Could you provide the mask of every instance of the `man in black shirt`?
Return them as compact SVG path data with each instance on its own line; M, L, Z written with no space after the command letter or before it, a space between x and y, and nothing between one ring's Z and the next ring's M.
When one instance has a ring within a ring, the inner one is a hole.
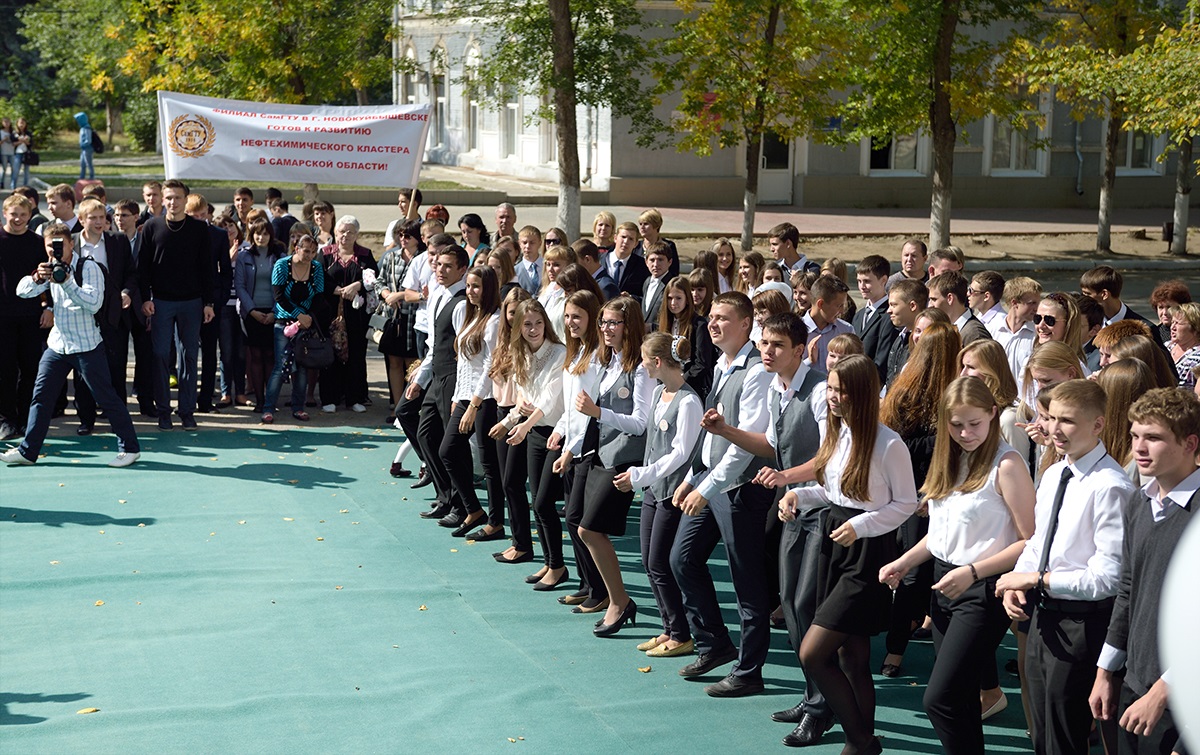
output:
M142 227L138 266L138 280L143 302L143 314L151 320L151 337L156 361L155 400L161 430L172 430L169 379L171 360L171 346L177 330L183 352L183 369L179 375L178 411L184 430L196 430L195 414L197 394L197 358L200 342L200 325L214 318L214 276L208 224L186 215L187 186L175 178L163 184L164 216L149 219Z
M14 194L3 202L4 225L0 230L0 333L4 333L4 344L0 351L0 440L8 440L23 434L26 425L45 334L53 322L52 314L41 298L23 299L16 295L17 284L23 277L31 274L47 258L41 238L28 229L27 225L35 207L24 195Z

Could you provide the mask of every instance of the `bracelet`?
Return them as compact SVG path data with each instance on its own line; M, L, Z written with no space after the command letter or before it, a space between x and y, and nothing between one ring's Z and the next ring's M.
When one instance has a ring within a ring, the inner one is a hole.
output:
M1044 592L1045 590L1045 579L1046 571L1039 571L1036 586L1038 590Z
M975 565L972 563L967 565L970 570L974 581L975 583L980 579L976 569Z

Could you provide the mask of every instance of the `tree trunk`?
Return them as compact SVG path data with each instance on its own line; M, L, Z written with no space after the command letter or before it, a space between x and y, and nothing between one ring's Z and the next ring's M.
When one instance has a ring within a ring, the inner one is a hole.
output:
M935 250L949 245L953 184L953 172L954 154L957 132L952 113L948 87L952 77L951 61L957 24L960 12L959 0L943 0L934 62L933 91L933 100L930 107L930 127L933 145L933 159L929 246Z
M319 186L315 183L305 183L303 189L303 199L305 203L318 201L320 199Z
M369 104L369 102L366 90L361 88L355 88L356 100L358 106L365 106Z
M113 135L117 132L121 132L119 110L115 107L113 101L107 97L105 101L106 131L105 137L107 145L111 147L113 143Z
M1112 193L1115 184L1118 140L1123 121L1122 116L1115 113L1115 104L1113 104L1108 124L1102 157L1103 165L1102 180L1100 189L1096 246L1097 252L1111 252L1111 230L1113 202Z
M574 55L575 37L569 0L549 0L549 8L552 30L555 120L559 173L559 198L556 222L572 242L580 236L580 207L581 195L579 150L577 137L575 60Z
M1193 159L1193 150L1195 137L1193 136L1182 143L1179 148L1176 178L1176 189L1174 211L1174 233L1170 247L1170 254L1182 256L1187 254L1187 244L1189 205L1192 177L1194 172Z
M747 145L746 158L746 180L744 189L743 210L743 220L741 238L741 251L750 251L753 246L753 235L758 193L759 174L762 139L761 133L751 136Z

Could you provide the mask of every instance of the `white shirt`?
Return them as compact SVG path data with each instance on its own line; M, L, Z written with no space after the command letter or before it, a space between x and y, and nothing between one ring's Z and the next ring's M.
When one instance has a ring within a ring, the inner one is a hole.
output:
M1035 572L1039 568L1055 496L1064 467L1071 466L1074 476L1069 480L1051 547L1046 584L1048 596L1063 599L1097 601L1116 595L1120 577L1123 530L1122 511L1136 495L1136 488L1120 466L1107 453L1101 442L1094 449L1073 462L1065 459L1052 465L1043 476L1037 491L1035 510L1035 528L1014 568L1015 572Z
M1113 317L1109 318L1106 317L1103 321L1103 325L1107 326L1115 322L1122 321L1128 317L1128 306L1122 303L1121 307Z
M671 474L690 461L697 440L701 431L700 422L705 411L700 398L693 393L687 393L679 397L674 437L672 438L670 452L646 466L630 468L630 481L634 489L643 489L666 476ZM656 423L661 421L671 401L661 398L653 411L653 421Z
M72 259L70 274L61 285L48 282L36 283L30 275L21 278L16 287L16 295L21 298L35 298L49 289L52 297L54 324L47 337L47 347L60 354L72 354L89 352L100 346L102 342L100 330L94 316L99 310L104 300L105 282L103 275L96 264L84 263L82 259ZM82 286L75 284L74 265L83 265L81 270Z
M875 301L871 302L867 302L864 308L863 324L864 330L874 319L877 316L882 312L883 316L887 316L886 312L887 304L887 297L886 295Z
M518 384L518 408L522 400L526 401L542 411L543 416L536 424L537 426L554 427L562 415L564 409L562 367L566 351L566 346L546 340L539 349L530 356L532 363L528 371L530 376L526 384ZM514 410L504 419L504 424L510 428L516 425L520 418L518 410Z
M818 348L816 366L824 367L828 354L828 344L837 335L854 332L853 325L839 318L829 323L823 328L818 328L810 313L806 312L802 318L808 330L806 349L816 338L821 338Z
M966 309L953 323L954 327L960 332L965 325L972 317L972 313L970 309Z
M570 451L575 457L580 454L590 417L575 409L575 401L581 390L594 400L598 394L598 390L603 370L594 353L589 355L586 369L576 376L569 368L562 371L562 388L564 411L555 426L555 431L563 438L563 450ZM577 354L572 363L572 368L577 367L583 354Z
M433 324L445 305L449 303L454 295L465 289L465 280L461 279L450 287L439 287L436 293L432 293L429 303L429 330L427 336L427 352L417 371L417 382L423 388L428 386L432 378L432 362L436 339ZM466 303L465 299L458 303L452 313L452 321L455 333L460 333L465 319Z
M80 245L81 257L91 257L108 269L109 265L105 241L103 232L98 241L94 244L87 241L81 233L80 236Z
M730 444L721 459L713 459L712 454L713 435L705 433L701 451L703 463L708 469L698 475L690 471L686 481L695 486L704 497L709 500L727 485L728 481L739 476L749 465L754 455L735 444ZM739 399L740 411L737 428L752 433L764 433L769 423L769 412L766 401L768 387L772 376L764 370L760 362L748 368ZM714 384L718 390L723 386L733 367L744 366L753 347L749 340L730 361L724 353L719 356L714 369Z
M933 557L956 566L971 564L995 555L1021 539L1011 512L996 485L1000 461L1009 456L1019 464L1025 463L1008 443L1001 442L995 456L990 474L982 488L968 493L956 490L941 499L928 499L929 523L926 548ZM964 454L960 459L961 471L958 485L965 481L971 461L970 455Z
M649 378L644 366L639 363L634 374L634 389L633 393L634 405L632 414L619 414L608 408L601 407L599 422L616 428L623 433L634 435L641 435L645 433L652 401L655 382ZM612 387L624 372L620 353L615 351L603 374L598 393L603 393Z
M606 259L605 262L608 273L619 286L618 276L616 266L619 261L621 264L621 273L623 274L628 268L629 259L632 255L623 259L619 259L614 251L605 254Z
M650 307L658 290L664 287L665 283L662 279L651 276L647 285L642 304L644 316L648 316Z
M852 437L849 427L844 424L840 427L836 450L824 471L825 483L794 490L802 506L827 502L847 508L858 509L864 512L851 518L849 522L859 537L874 537L894 531L917 510L918 501L909 451L897 433L879 423L877 438L871 454L869 479L869 501L861 501L850 498L841 491L840 480L850 457Z
M1006 311L1000 304L996 304L991 308L978 316L985 326L994 337L1001 323L1003 323L1007 315Z
M457 339L458 353L455 390L451 401L469 401L476 397L484 401L492 397L492 380L489 374L498 334L499 322L499 313L493 313L485 323L480 351L473 356L465 356L463 342L466 328L459 327Z
M1036 332L1032 323L1027 321L1014 333L1010 332L1006 323L1000 330L996 340L1003 344L1010 368L1018 386L1022 385L1024 371L1036 341Z
M406 271L402 284L404 289L420 292L428 285L431 289L429 293L429 299L433 296L433 273L427 252L421 252L412 258ZM413 328L426 333L431 329L431 319L428 314L428 299L418 302Z

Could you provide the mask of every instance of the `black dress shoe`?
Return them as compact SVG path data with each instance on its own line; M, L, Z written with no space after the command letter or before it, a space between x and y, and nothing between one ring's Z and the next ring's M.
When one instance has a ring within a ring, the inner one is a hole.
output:
M196 421L193 414L189 414L185 415L180 415L182 428L186 431L194 431L198 430Z
M589 596L589 592L586 590L581 590L571 594L562 596L557 599L559 603L563 605L576 606L585 602Z
M505 539L506 535L503 529L498 530L490 534L487 533L483 527L474 532L467 534L465 538L479 542L485 542Z
M497 553L493 554L493 558L499 563L506 564L517 564L529 562L533 560L533 554L531 550L511 559L507 558L501 553Z
M432 477L425 466L422 466L419 473L418 478L411 487L413 489L418 489L430 485L433 481Z
M790 747L804 747L819 743L823 735L832 725L832 720L824 719L809 713L805 713L802 719L792 732L783 738L782 743Z
M93 432L93 426L89 425L82 424L77 427L76 432L77 436L90 436Z
M412 477L412 472L404 468L401 462L393 462L390 467L389 472L391 476L399 478Z
M718 682L707 686L704 690L709 696L727 698L741 697L759 694L765 690L762 681L745 680L747 679L730 674Z
M438 520L438 525L442 527L451 528L457 528L463 523L464 519L458 512L450 511L450 512Z
M436 505L431 509L420 513L419 516L424 519L433 519L440 520L451 512L451 506L448 504L440 504Z
M725 650L717 652L702 653L696 660L680 669L677 674L686 678L702 676L719 667L738 659L738 650L734 646Z
M562 574L552 583L544 583L539 580L534 583L532 589L535 591L552 591L556 589L569 579L569 574L568 570L564 568Z
M881 675L888 678L895 678L901 675L901 667L896 664L885 663L881 666L880 673Z
M608 637L617 634L623 627L626 622L629 622L631 626L636 627L636 617L637 607L634 601L630 599L615 622L611 624L605 624L601 623L593 628L593 634L598 637Z
M607 597L598 601L589 597L584 600L581 604L575 606L572 610L572 614L587 614L606 611L610 601Z
M465 537L470 530L486 522L487 518L486 514L480 511L478 516L471 518L468 514L468 517L462 520L461 524L451 533L453 537L460 538Z
M803 719L806 714L803 701L795 706L786 710L776 712L771 714L771 720L782 723L799 724Z
M158 421L159 430L168 431L173 429L173 425L171 415L168 413L159 416Z

